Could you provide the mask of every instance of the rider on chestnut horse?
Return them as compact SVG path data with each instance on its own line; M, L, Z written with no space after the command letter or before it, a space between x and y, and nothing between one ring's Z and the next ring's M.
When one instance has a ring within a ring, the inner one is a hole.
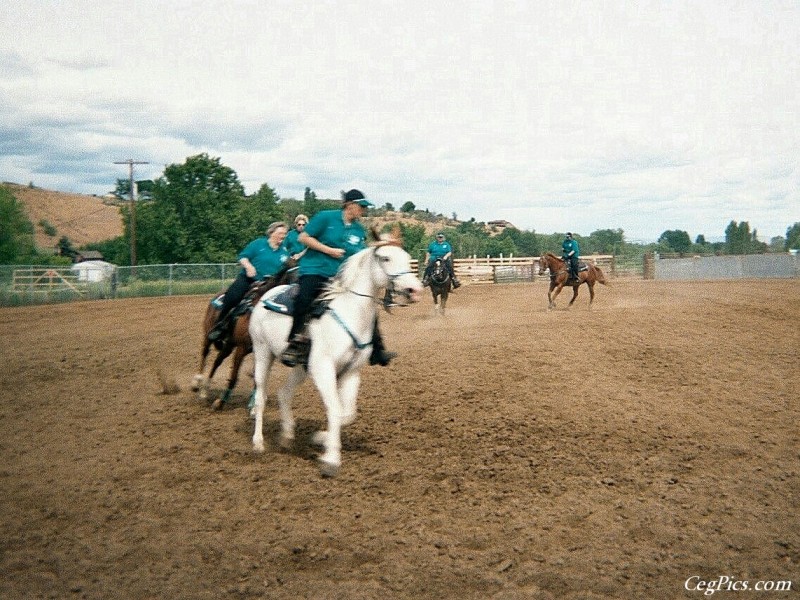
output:
M562 244L562 258L568 268L569 278L575 281L579 280L578 272L580 251L577 241L573 239L572 234L573 233L567 232L565 239Z

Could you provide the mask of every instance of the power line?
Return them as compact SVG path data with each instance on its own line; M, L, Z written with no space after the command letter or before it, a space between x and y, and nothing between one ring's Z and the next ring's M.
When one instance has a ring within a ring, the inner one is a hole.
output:
M143 161L137 161L133 159L128 159L123 161L115 161L114 164L127 164L129 167L129 193L130 215L130 240L131 266L135 267L137 262L136 249L136 226L135 203L134 172L134 164L149 164L149 162Z

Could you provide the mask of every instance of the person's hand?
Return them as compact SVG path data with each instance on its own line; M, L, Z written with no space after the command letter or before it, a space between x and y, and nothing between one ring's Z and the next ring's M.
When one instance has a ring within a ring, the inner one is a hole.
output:
M328 248L327 254L332 257L336 259L340 259L344 256L345 252L345 250L340 248Z
M250 265L249 265L245 267L245 272L247 276L247 277L252 278L251 279L256 277L257 272L254 266Z

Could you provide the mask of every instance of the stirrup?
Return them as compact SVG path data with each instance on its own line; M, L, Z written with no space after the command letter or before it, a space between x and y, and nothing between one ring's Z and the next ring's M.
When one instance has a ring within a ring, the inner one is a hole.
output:
M212 328L207 335L207 339L211 342L221 341L224 337L228 327L227 318L217 322Z
M282 353L280 357L282 364L289 367L294 367L300 365L307 365L310 348L310 339L298 336L295 336L289 343L287 347Z

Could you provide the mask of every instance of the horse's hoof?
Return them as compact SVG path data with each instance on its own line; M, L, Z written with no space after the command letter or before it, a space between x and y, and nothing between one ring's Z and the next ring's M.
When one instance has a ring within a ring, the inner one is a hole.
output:
M265 451L265 447L263 441L264 440L258 441L254 440L253 443L253 448L254 452L260 454L264 452Z
M339 471L339 465L335 465L321 460L319 461L320 467L320 471L322 476L328 478L332 478L337 476Z
M280 448L287 450L291 450L294 445L294 437L284 435L280 435L278 440Z
M216 411L222 410L224 403L221 398L217 398L212 404L212 409Z

